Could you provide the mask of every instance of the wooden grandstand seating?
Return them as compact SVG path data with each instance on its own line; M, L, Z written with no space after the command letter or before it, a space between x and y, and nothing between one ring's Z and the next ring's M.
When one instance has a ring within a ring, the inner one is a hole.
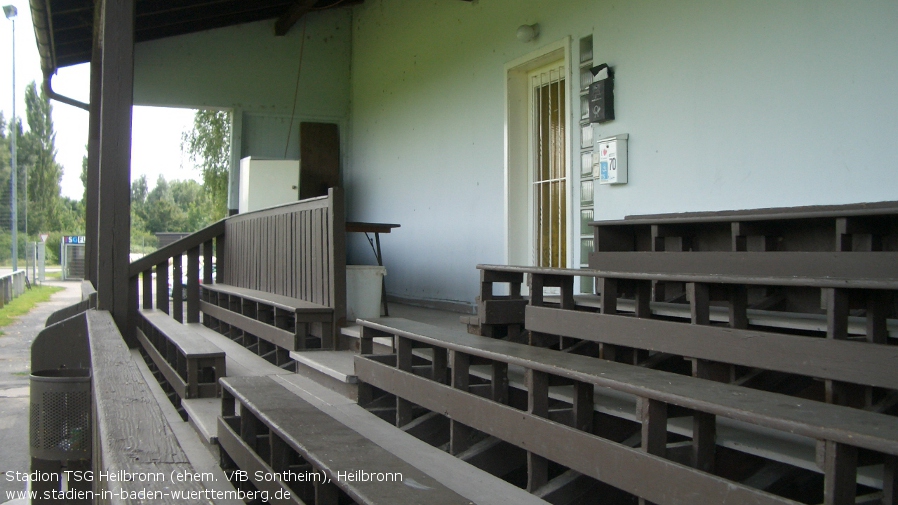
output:
M292 498L271 501L277 503L328 505L352 502L360 505L379 504L470 504L471 502L299 397L268 376L256 377L237 377L223 379L222 413L218 423L218 435L226 467L243 469L258 489L269 492L272 497L277 493L289 492ZM291 475L287 472L308 476L313 472L323 479L306 482L256 478L257 475ZM357 477L359 472L392 476L385 480L377 478L365 479Z
M779 464L777 451L787 452L788 443L776 443L800 434L820 462L824 478L816 492L825 504L854 504L859 482L887 503L894 503L895 456L898 452L898 423L894 417L669 373L431 327L420 323L387 318L363 322L363 347L370 349L370 339L384 334L397 336L396 354L383 356L368 355L356 358L357 373L362 384L359 402L375 403L378 390L396 397L392 420L400 427L423 417L420 408L449 418L449 450L458 455L469 449L472 431L495 437L526 451L527 487L535 492L572 470L652 503L686 503L698 493L706 503L795 503L787 496L775 496L716 474L715 465L732 456L726 450L744 450L749 433L773 439L764 458ZM629 448L625 442L633 433L623 432L609 417L630 417L640 449ZM634 400L635 414L606 410L622 394ZM476 366L486 366L484 374L472 373ZM812 471L816 466L813 456L805 468ZM684 423L689 429L676 431Z
M271 354L273 362L279 365L289 364L289 352L308 348L331 349L335 348L338 329L345 319L345 226L342 192L339 188L331 188L327 196L230 217L225 224L224 265L219 265L220 277L215 284L203 284L200 306L204 314L204 324L258 349L261 356Z
M144 309L139 312L137 326L137 338L144 350L167 382L177 395L179 399L216 397L220 395L219 378L226 376L225 352L184 325L177 322L164 313L154 309Z

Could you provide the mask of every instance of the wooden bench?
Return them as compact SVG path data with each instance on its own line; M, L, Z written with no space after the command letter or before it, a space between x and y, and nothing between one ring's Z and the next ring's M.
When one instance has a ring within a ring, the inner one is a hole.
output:
M895 503L898 422L894 417L711 381L446 330L395 318L359 322L363 327L362 346L369 350L372 338L383 335L396 335L396 355L356 357L356 371L362 384L359 404L372 398L374 387L396 396L396 425L411 423L415 405L450 418L450 451L456 454L464 450L472 428L527 450L528 489L535 490L547 483L547 461L552 461L654 503L691 503L699 494L705 503L796 503L713 475L719 423L725 418L818 441L817 455L824 475L825 504L854 504L858 466L858 451L872 451L877 463L886 464L883 503ZM636 397L641 449L626 447L604 432L594 413L607 390ZM669 415L682 407L692 412L689 466L667 459L674 444L668 444ZM516 405L509 391L509 369L522 368L526 386L524 405ZM471 366L479 362L491 367L491 380L481 385L472 384ZM570 388L564 415L559 415L559 402L550 398L550 387L563 386ZM431 359L422 363L415 347L430 347Z
M229 217L225 223L223 257L218 266L218 277L215 284L203 283L200 304L205 325L229 332L236 328L241 332L234 337L250 336L244 344L257 347L260 355L271 355L270 360L279 365L289 365L289 351L310 349L331 349L335 348L338 328L345 323L345 226L343 196L340 188L331 188L326 196Z
M615 252L765 252L851 252L863 255L872 252L898 250L898 202L877 202L857 204L669 214L628 216L622 220L589 222L594 229L593 237L585 247L598 253ZM790 311L797 312L812 310L819 302L811 291L786 287L773 290L763 287L749 289L749 303L770 304L793 307ZM652 300L658 302L681 300L686 295L683 283L653 281ZM607 269L590 255L589 266L595 269Z
M859 251L894 250L894 226L898 219L898 201L826 206L814 206L628 216L622 220L596 221L589 224L594 227L595 250L600 252L619 251Z
M898 253L888 252L856 254L852 253L693 253L599 252L592 255L593 261L602 268L578 269L556 269L495 265L477 265L481 272L481 321L490 324L522 324L520 317L527 301L518 295L525 274L530 275L532 296L538 296L537 304L542 304L539 282L546 287L560 287L561 305L573 309L577 304L574 293L574 277L598 278L601 294L600 305L607 313L616 312L619 293L626 291L635 302L638 317L650 317L652 310L651 282L686 282L690 291L689 303L692 319L699 324L709 323L711 300L723 299L730 304L730 325L745 328L749 321L749 306L745 287L751 286L791 286L821 290L825 299L830 303L829 332L836 338L847 338L849 329L849 309L858 305L866 310L871 341L884 343L889 331L887 320L892 294L898 287ZM512 294L509 298L492 295L493 283L509 282ZM790 326L789 317L797 314L784 311L782 319L768 319L768 325Z
M222 413L218 423L218 436L226 469L239 468L246 471L255 486L273 497L278 493L290 492L291 498L279 500L271 499L271 503L334 505L349 500L358 504L470 504L471 502L445 487L437 481L302 399L269 377L233 377L223 379ZM316 477L312 482L266 479L257 479L257 475L271 476L277 474L290 476L289 471L306 478Z
M248 347L255 346L261 356L274 352L277 357L272 362L280 366L288 357L289 351L300 350L316 347L333 349L333 337L334 311L330 307L296 298L218 283L201 285L200 309L209 319L203 322L209 327L234 339L253 339L242 343ZM259 344L258 338L276 346L280 349L265 349ZM314 323L319 324L319 338L311 337L312 331L310 327Z
M480 266L496 275L531 275L532 293L525 327L532 332L600 343L600 356L610 359L637 361L648 357L643 351L662 352L693 359L693 375L732 382L736 380L734 364L825 379L827 401L885 410L898 401L894 394L874 398L872 390L860 391L844 383L886 388L895 391L898 382L891 380L890 356L895 356L894 347L885 345L889 334L887 317L894 291L898 288L898 253L649 253L595 253L606 260L609 270ZM821 290L828 303L824 339L745 330L750 320L745 297L746 286L759 285L798 285ZM652 280L687 282L690 327L667 321L646 321L656 315L650 293ZM603 316L572 314L577 305L573 292L573 277L581 275L596 277L603 290L599 305ZM865 325L856 325L869 345L849 341L849 307L858 301L866 308ZM729 329L710 327L712 299L727 300ZM636 320L616 319L618 292L630 291ZM557 313L536 307L548 305L542 295L544 285L560 288L560 303L551 305L567 310Z
M225 352L204 338L170 317L163 312L155 309L143 309L139 311L136 336L144 350L180 399L217 397L221 394L218 380L226 375Z

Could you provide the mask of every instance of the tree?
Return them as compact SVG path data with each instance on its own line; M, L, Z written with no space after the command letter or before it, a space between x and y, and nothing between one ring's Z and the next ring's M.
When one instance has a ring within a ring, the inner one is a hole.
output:
M82 162L80 178L83 186L82 202L86 205L87 186L88 158L87 154L85 154L82 159ZM85 151L88 151L88 146L85 144Z
M20 159L27 168L27 191L29 228L36 231L60 231L60 214L61 208L60 185L63 173L62 167L56 160L55 133L52 118L52 107L42 89L39 94L36 85L33 80L26 88L25 96L26 104L26 116L29 130L22 138Z
M230 149L231 119L229 111L198 110L195 115L193 129L182 134L182 152L187 153L194 164L200 168L203 178L203 184L211 196L213 213L211 222L225 217L227 213L228 179L230 164Z

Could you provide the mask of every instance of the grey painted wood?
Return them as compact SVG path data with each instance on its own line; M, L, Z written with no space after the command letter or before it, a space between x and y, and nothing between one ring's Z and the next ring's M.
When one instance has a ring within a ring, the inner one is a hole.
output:
M264 291L277 295L298 299L332 308L336 323L345 318L345 224L343 195L339 188L331 188L327 197L313 198L294 203L230 217L226 222L225 258L228 266L220 275L219 282L237 287Z
M100 131L102 92L102 39L97 35L98 29L93 36L92 45L92 54L90 62L90 103L88 133L87 159L87 178L85 184L85 278L96 285L98 280L97 276L99 253L98 237L100 184ZM99 19L102 3L94 2L94 15L95 21Z
M360 379L430 410L441 412L452 420L460 422L520 447L526 447L535 454L659 504L683 505L696 503L696 496L709 503L796 504L796 502L747 487L599 437L546 419L397 369L360 355L356 360L356 368Z
M136 338L144 350L162 374L165 379L175 392L179 398L184 399L188 398L188 385L186 380L179 375L177 371L165 358L159 350L150 341L144 332L138 327L135 331Z
M133 276L154 266L165 261L174 256L180 256L191 248L196 247L213 238L220 237L225 231L224 220L222 220L212 224L205 228L155 251L137 260L130 264L130 275Z
M171 483L169 477L172 472L191 473L195 472L143 377L131 361L131 356L110 314L105 311L87 311L87 317L90 340L93 380L94 426L94 471L141 473L163 472L166 476L165 482L141 482L135 481L101 482L99 487L111 490L121 489L130 493L137 493L143 490L160 495L154 503L184 503L171 498L171 490L201 492L203 488L200 482Z
M468 500L456 494L431 477L387 451L294 394L269 377L224 378L221 385L243 406L316 468L325 472L334 484L360 504L426 503L431 504L471 504ZM370 472L397 472L402 474L404 482L353 482L337 479L337 472L363 470Z
M201 302L201 308L203 312L230 325L235 326L264 340L288 350L296 350L295 336L293 332L286 331L231 311L212 305L207 302Z
M201 286L203 290L212 291L229 295L235 295L241 298L268 305L288 311L300 311L308 313L312 313L329 314L333 312L328 306L312 302L297 298L251 289L219 283Z
M865 411L794 398L783 395L618 363L457 332L399 318L359 320L360 325L458 352L545 372L549 374L589 383L641 397L648 398L803 436L834 441L889 454L898 454L898 425L892 417Z
M557 276L578 276L675 282L693 282L782 286L801 286L827 288L877 289L898 289L898 252L845 253L841 252L770 252L766 253L738 252L651 252L629 251L625 252L598 252L591 254L590 269L563 269L480 264L477 268L509 272L518 272Z
M131 122L133 98L134 34L134 2L102 1L103 13L99 33L102 43L102 75L100 125L99 189L98 236L98 265L97 276L98 308L110 311L126 339L134 346L134 341L129 334L128 317L135 307L130 300L129 252L130 248L130 194Z
M705 212L681 213L628 216L623 220L599 221L590 224L604 226L665 223L670 224L684 224L741 221L761 221L790 220L868 216L898 215L898 202L894 201L875 202L843 205L787 207Z
M201 336L196 334L186 326L175 321L162 311L150 309L140 311L141 317L149 324L153 326L168 338L184 355L199 357L224 357L225 353L217 346Z
M733 364L797 374L826 379L834 379L859 384L898 389L898 374L894 373L894 363L898 362L898 347L885 345L716 327L688 325L669 321L638 319L621 316L575 311L565 311L544 307L527 306L525 326L533 331L660 352Z

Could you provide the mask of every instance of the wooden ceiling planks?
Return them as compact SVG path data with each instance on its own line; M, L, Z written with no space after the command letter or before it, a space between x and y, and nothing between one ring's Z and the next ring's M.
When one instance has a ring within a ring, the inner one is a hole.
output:
M359 4L364 0L257 0L249 3L244 0L135 0L135 42L142 42L213 29L270 19L277 19L275 30L278 35L286 34L292 26L308 12ZM91 56L93 29L93 0L32 0L38 2L44 1L50 14L49 24L54 44L56 67L63 67L89 61Z

